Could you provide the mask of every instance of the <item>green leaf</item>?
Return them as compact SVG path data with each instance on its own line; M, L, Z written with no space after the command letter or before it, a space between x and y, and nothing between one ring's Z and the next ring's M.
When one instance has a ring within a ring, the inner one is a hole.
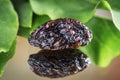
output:
M64 18L66 17L73 18L80 20L82 22L86 22L93 16L97 5L99 4L100 0L69 0L71 1L67 0L48 0L50 1L46 0L30 0L31 6L33 10L36 14L43 15L48 15L51 19Z
M0 7L1 5L0 10L0 52L7 52L11 46L13 42L16 37L17 32L18 28L18 18L16 12L15 12L13 7L10 1L11 0L0 0Z
M102 3L103 4L98 7L100 8L104 8L102 9L110 10L112 17L112 19L116 27L120 30L120 9L119 0L103 0Z
M0 63L0 77L3 75L6 63L5 61L4 63Z
M15 52L16 44L16 40L15 38L14 42L13 42L11 47L8 52L4 52L6 53L2 52L0 54L0 75L1 77L4 71L5 66L8 61L8 60L12 58Z
M32 28L25 28L21 27L19 28L18 35L22 36L26 38L28 38L31 33L32 32L38 27L42 24L51 19L47 16L45 15L40 16L36 15L34 15L33 18L33 23Z
M12 0L12 1L17 12L18 13L20 26L29 28L32 27L32 17L33 13L30 5L29 2L28 2L24 0Z
M119 55L120 53L120 31L116 28L112 22L112 21L107 20L98 18L97 17L92 19L87 23L85 24L92 30L93 36L93 41L92 39L91 43L84 47L80 47L79 49L80 49L89 55L93 62L99 66L104 67L108 65L112 59Z

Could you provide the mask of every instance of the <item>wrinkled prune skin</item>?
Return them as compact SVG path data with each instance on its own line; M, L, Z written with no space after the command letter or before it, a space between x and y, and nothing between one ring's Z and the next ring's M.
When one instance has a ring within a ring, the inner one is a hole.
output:
M48 50L57 50L71 48L76 48L80 46L84 46L88 44L91 41L92 37L91 31L83 24L80 22L76 20L69 18L59 18L61 19L53 20L52 20L42 25L35 30L30 36L28 40L30 44L36 47L40 47L41 49Z
M90 65L90 59L82 52L77 49L65 49L63 50L56 50L58 51L54 50L55 51L47 50L43 50L39 52L36 54L34 54L30 55L29 60L28 58L28 62L30 66L32 71L38 75L40 76L52 78L58 78L68 76L79 72L85 69L88 65L89 63Z

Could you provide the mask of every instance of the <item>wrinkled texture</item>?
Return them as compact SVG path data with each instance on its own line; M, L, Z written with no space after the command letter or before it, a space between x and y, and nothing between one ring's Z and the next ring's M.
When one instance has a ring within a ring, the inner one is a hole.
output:
M28 62L32 71L38 75L41 76L52 78L64 77L69 75L77 73L81 71L87 67L88 65L89 63L90 65L90 60L85 54L80 51L76 49L65 49L63 50L52 51L50 50L43 50L41 51L36 54L34 54L30 55Z
M36 47L39 47L43 49L50 50L56 50L70 48L76 48L80 46L84 46L88 44L91 40L92 39L92 35L90 31L89 31L87 27L80 22L76 20L68 18L59 18L61 19L53 20L52 20L46 23L39 27L30 35L29 42L30 44Z

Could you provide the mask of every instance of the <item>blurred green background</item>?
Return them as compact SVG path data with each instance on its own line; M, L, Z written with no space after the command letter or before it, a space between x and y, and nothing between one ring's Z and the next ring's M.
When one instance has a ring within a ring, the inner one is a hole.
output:
M28 43L27 39L32 31L45 22L52 19L62 18L66 18L67 17L77 19L79 20L90 28L93 34L93 39L90 44L84 47L79 47L79 49L86 53L91 59L92 61L92 65L82 72L72 76L70 76L63 78L57 79L60 80L64 80L68 79L73 80L80 80L78 79L86 80L90 79L97 80L120 80L119 76L120 72L119 66L120 64L119 60L120 48L120 9L119 0L58 0L27 0L0 0L0 76L2 76L0 79L3 80L42 80L46 79L50 80L47 78L42 78L34 74L29 68L28 63L27 65L27 60L30 54L34 53L34 51L38 51L37 50L30 46ZM101 67L105 67L106 68L101 68ZM16 46L16 42L17 40L17 44ZM5 67L5 71L4 73L4 69Z

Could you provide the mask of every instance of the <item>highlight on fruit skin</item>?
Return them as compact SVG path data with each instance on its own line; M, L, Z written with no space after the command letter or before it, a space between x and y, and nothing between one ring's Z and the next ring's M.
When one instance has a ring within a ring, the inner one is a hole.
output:
M67 76L78 73L79 72L85 69L91 62L90 60L84 53L77 49L66 49L62 50L52 50L54 51L48 50L42 50L39 52L35 54L32 54L29 56L28 63L29 64L32 71L36 74L43 77L56 78L64 77Z
M60 18L58 19L49 21L44 24L40 26L33 32L31 34L28 40L30 44L36 47L38 47L45 50L57 50L71 48L76 48L80 46L84 46L88 44L91 40L92 38L92 34L90 30L83 24L77 20L69 18Z

